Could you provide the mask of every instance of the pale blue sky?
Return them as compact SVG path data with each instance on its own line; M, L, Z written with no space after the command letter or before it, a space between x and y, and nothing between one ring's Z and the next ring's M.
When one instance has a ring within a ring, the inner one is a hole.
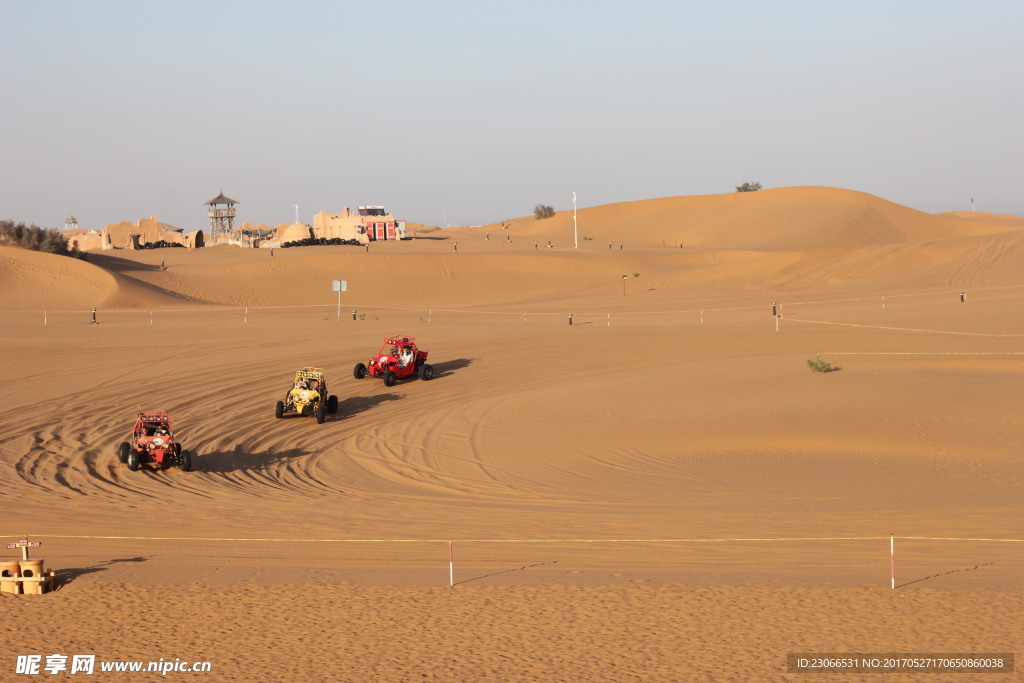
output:
M294 220L293 203L307 223L316 211L381 203L407 221L468 226L529 214L537 202L571 210L574 190L581 207L657 197L728 192L741 182L758 180L766 186L825 185L865 191L927 212L967 209L973 195L980 210L1023 215L1024 1L757 2L605 1L430 2L96 1L0 0L0 217L60 228L71 213L87 228L151 215L188 230L207 226L204 203L221 191L239 200L239 220L272 224Z

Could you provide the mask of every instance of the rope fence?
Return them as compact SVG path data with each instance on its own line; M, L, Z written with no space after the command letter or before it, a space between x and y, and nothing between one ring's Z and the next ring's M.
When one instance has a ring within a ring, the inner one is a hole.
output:
M607 310L554 311L548 310L496 310L418 306L384 306L355 302L299 305L259 306L216 305L155 308L113 308L0 311L0 324L29 326L40 325L62 326L88 324L136 325L178 323L226 323L271 322L280 317L302 314L308 319L335 321L393 318L407 323L413 315L423 323L455 318L473 317L522 322L534 320L549 321L560 324L603 323L612 326L622 319L653 318L661 321L666 317L691 316L703 323L723 314L762 313L775 319L776 329L793 323L887 330L891 331L998 338L1022 338L1024 333L945 330L813 319L791 311L796 308L828 306L833 307L876 302L884 309L887 301L930 298L940 301L966 303L965 292L942 291L901 293L878 296L753 303L746 305L718 305L711 303L684 308L631 310L618 302ZM1024 289L1024 284L974 289L972 294ZM976 295L971 305L978 305Z
M577 583L629 581L633 582L710 583L724 582L817 585L873 585L890 589L935 585L940 580L961 587L997 584L1018 589L1024 580L1024 538L923 536L726 537L718 538L460 538L244 538L220 536L154 536L37 534L31 538L66 542L44 544L50 566L67 568L69 576L90 571L81 564L108 566L157 558L165 564L184 567L253 569L319 572L330 571L345 580L374 585L393 585L396 581L427 586L532 582Z
M769 537L685 538L484 538L466 538L456 539L461 543L482 543L567 544L635 543L663 543L667 544L702 543L843 541L901 540L1024 543L1024 538L959 537L905 536L884 535L880 536ZM450 538L442 539L420 538L287 538L180 536L80 535L32 534L32 538L45 538L103 540L184 541L278 543L374 544L379 543L444 543L455 542ZM12 537L18 534L0 534L0 538Z

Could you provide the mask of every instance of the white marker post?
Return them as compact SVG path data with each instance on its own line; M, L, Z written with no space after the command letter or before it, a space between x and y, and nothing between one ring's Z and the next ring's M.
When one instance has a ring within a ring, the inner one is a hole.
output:
M246 306L245 309L243 322L246 323L247 323L247 317L248 309Z
M44 311L44 326L47 325L47 313L48 312Z
M340 311L341 311L341 291L347 291L347 280L332 280L332 290L338 292L337 303L337 321L340 321L341 317Z
M895 590L895 580L894 557L894 535L890 534L890 554L891 576L891 589Z
M578 248L578 241L577 218L577 210L576 206L577 201L575 192L573 192L573 200L574 212L573 216L574 234L574 248Z
M449 558L450 580L450 587L454 586L453 556L452 541L449 541Z

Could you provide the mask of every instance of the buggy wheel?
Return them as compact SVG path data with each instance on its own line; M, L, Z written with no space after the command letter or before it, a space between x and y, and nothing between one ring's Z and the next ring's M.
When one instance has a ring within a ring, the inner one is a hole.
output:
M187 472L192 470L192 453L188 450L181 450L177 457L177 462L181 470Z
M122 464L126 462L129 451L131 447L128 442L121 442L117 448L117 455L118 459Z
M140 451L134 448L129 448L126 458L126 463L130 471L136 471L140 468L141 462L141 455Z
M329 413L333 414L337 413L338 407L338 399L336 395L330 395L327 402L327 409Z
M359 363L354 366L353 373L354 378L358 379L362 379L366 376L367 372L366 364Z
M432 365L428 364L424 364L420 366L418 371L418 375L421 380L430 380L433 376L433 370Z
M275 409L275 418L282 418L284 413L284 405L282 401L277 401Z
M396 375L392 370L386 370L383 376L383 379L385 386L390 387L394 386L397 380Z
M326 417L326 406L321 406L315 410L315 416L318 424L324 424Z

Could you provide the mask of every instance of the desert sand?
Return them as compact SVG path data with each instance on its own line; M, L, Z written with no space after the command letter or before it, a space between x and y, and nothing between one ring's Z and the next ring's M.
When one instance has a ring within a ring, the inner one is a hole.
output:
M803 680L787 670L787 653L1011 653L1024 651L1024 455L1024 218L980 213L926 214L861 192L805 186L738 194L649 200L579 210L576 249L572 211L469 228L415 227L412 240L359 247L173 249L92 253L83 261L0 247L0 536L9 544L27 533L56 575L56 590L44 596L2 595L0 680L14 679L17 655L95 654L98 660L209 661L210 673L101 674L122 680L359 681ZM195 453L194 471L130 471L114 457L140 409L167 409L179 439ZM432 381L355 380L351 370L394 334L414 335L436 369ZM275 419L272 410L298 366L322 366L341 408L322 425L309 418ZM903 673L895 680L969 680L964 674ZM882 680L883 674L816 674L815 680ZM832 362L833 372L811 373L807 359ZM985 681L1024 680L1018 673L985 675ZM895 591L891 586L890 534L895 537ZM348 282L339 308L331 279Z

